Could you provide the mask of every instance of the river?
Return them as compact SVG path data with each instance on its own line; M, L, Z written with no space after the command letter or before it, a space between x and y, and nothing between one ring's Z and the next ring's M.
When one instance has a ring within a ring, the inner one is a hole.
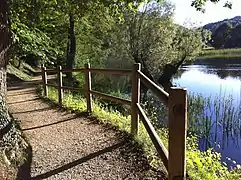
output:
M222 155L222 161L226 162L230 168L231 167L235 166L235 162L241 165L241 96L241 60L217 60L197 60L194 64L190 65L184 65L181 69L177 76L174 78L173 83L179 86L183 87L187 87L189 94L199 94L203 97L208 99L209 98L213 103L203 111L206 117L211 117L211 133L207 136L200 137L199 142L199 146L200 150L205 150L209 148L213 148ZM216 110L221 112L215 112L214 101L217 101L217 98L219 103L221 103L223 108ZM224 113L223 113L225 108L231 108ZM229 121L222 121L226 118ZM231 103L226 100L231 99ZM221 114L223 115L217 115L217 113Z

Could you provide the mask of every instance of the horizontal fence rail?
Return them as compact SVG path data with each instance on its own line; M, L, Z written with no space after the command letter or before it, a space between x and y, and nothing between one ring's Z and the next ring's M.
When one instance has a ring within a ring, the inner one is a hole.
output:
M66 90L77 92L79 92L83 89L80 88L77 88L71 87L62 86L61 89Z
M131 76L132 74L132 70L122 69L108 69L94 68L90 68L89 71L95 73L104 73L114 75L126 75Z
M50 84L46 84L46 86L58 88L58 85Z
M79 68L81 69L62 69L59 71L65 73L68 72L84 72L84 68ZM59 70L51 69L46 69L46 71L44 72L51 73L57 73L58 71Z
M126 104L131 106L131 132L134 136L138 136L138 132L139 116L156 150L168 172L168 179L173 180L177 179L182 180L186 179L186 143L187 121L187 90L182 88L171 88L169 94L148 78L145 74L141 72L141 67L138 63L134 65L132 70L126 69L112 69L90 68L90 64L86 64L84 68L74 69L62 69L59 65L56 70L46 69L46 67L42 66L42 81L44 94L47 98L48 94L48 86L58 88L58 101L60 105L62 105L63 95L63 90L79 92L83 89L79 88L63 86L62 77L62 73L75 72L79 72L84 73L85 81L84 87L84 92L87 102L87 112L92 113L92 96L96 96L98 98L113 101L119 103ZM140 105L140 84L141 82L157 96L168 108L168 129L169 133L168 144L168 149L165 147L151 122ZM91 86L91 73L98 73L122 76L130 76L132 81L132 85L131 100L121 98L117 97L93 90ZM47 73L57 73L57 85L49 84L47 78Z
M99 97L100 98L104 98L102 99L113 101L120 103L131 105L131 101L126 99L121 98L113 96L103 93L91 90L90 93Z
M84 68L79 68L81 69L64 69L60 71L64 73L69 72L84 72Z

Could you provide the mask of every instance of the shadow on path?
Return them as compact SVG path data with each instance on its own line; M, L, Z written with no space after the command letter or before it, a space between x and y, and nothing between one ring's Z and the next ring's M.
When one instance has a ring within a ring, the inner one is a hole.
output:
M31 171L32 155L32 148L30 144L29 143L27 149L25 149L26 157L26 159L24 163L18 168L18 172L17 175L16 180L30 180L31 178Z
M37 129L46 127L58 124L65 122L72 121L70 120L74 120L78 117L73 117L71 118L70 118L63 120L52 123L39 126L33 127L22 129L22 131L25 131Z
M33 180L39 180L47 178L51 176L59 173L69 169L83 163L96 157L105 153L110 152L124 145L124 142L122 142L111 146L98 151L90 154L86 156L74 161L64 165L55 169L31 178Z
M21 93L16 93L8 94L9 98L11 96L16 96L23 95L32 94L36 92L36 90L27 90Z
M42 99L40 98L33 98L35 99L31 99L23 101L19 101L8 103L10 105L14 104L27 103L38 100Z
M52 110L54 108L50 107L48 107L46 108L36 109L28 111L14 112L11 114L18 114L29 113L36 112L40 112L48 110Z

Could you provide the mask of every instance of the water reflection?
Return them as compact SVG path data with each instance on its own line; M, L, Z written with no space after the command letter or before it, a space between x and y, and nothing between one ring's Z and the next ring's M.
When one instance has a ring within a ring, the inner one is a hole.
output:
M200 110L199 114L195 115L194 119L202 119L202 121L193 122L193 125L204 135L200 139L199 146L201 150L205 150L208 148L213 147L218 152L222 153L222 160L227 162L230 167L234 164L226 158L228 157L241 164L241 98L241 61L236 60L232 60L227 63L221 63L216 60L210 60L208 61L198 61L192 65L184 65L180 71L174 79L173 83L183 87L187 87L190 94L199 94L200 102L204 102L205 104ZM201 99L205 98L205 102ZM194 116L190 114L189 116Z
M209 74L214 74L218 75L219 78L224 79L227 77L240 78L241 78L241 70L240 72L241 64L241 59L232 59L228 60L226 59L222 60L222 59L217 60L213 59L215 60L197 60L193 65L185 65L182 68L182 73L190 68L190 66L193 68L191 69L197 69L203 72L205 72Z

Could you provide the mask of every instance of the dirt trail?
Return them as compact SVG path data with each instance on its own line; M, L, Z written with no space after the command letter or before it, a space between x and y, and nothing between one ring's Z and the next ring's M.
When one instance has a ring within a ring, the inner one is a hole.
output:
M148 164L146 159L140 151L136 150L123 134L89 119L84 115L78 115L69 113L58 108L54 108L39 99L35 93L35 87L39 82L39 78L34 78L32 81L15 83L9 85L8 95L7 99L10 111L14 117L20 121L20 125L31 146L30 153L29 166L19 173L18 179L40 179L73 180L91 179L95 180L124 179L163 179L163 174L152 170Z

